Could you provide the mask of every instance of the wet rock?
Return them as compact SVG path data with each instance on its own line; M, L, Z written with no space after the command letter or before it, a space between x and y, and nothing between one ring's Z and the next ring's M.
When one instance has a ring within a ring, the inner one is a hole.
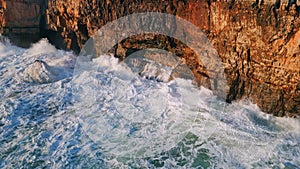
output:
M36 60L35 62L30 65L25 69L23 73L23 77L24 81L32 83L39 83L41 84L46 83L50 83L55 81L56 80L56 76L51 69L51 67L41 60Z

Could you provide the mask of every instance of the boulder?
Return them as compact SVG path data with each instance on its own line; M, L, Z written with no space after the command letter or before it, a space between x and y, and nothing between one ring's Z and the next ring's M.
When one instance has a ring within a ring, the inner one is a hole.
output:
M42 84L46 83L50 83L55 81L57 76L51 69L51 68L48 64L41 60L35 60L34 63L33 63L26 68L23 73L23 78L25 82Z

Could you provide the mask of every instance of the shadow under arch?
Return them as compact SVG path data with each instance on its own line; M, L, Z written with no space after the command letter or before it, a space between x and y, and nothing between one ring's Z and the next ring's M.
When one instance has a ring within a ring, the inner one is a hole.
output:
M228 88L224 71L224 67L220 58L216 50L210 42L205 34L195 25L177 16L164 13L148 12L146 13L138 13L122 17L105 25L98 30L93 37L88 40L81 51L76 65L74 74L81 72L85 68L80 66L80 63L105 54L116 44L125 39L135 35L150 33L164 35L177 39L190 48L196 53L197 57L203 64L206 68L211 82L211 88L215 95L222 99L226 99Z
M119 62L126 62L133 54L137 56L141 62L141 58L149 59L159 64L167 66L171 66L174 72L172 78L169 78L169 81L175 78L191 79L195 85L199 86L203 86L210 89L211 85L210 77L209 77L205 66L197 58L197 56L194 51L180 41L171 37L166 36L158 34L144 34L140 35L135 35L123 40L112 48L109 52L115 54L113 55L121 61ZM187 72L191 72L191 75L186 74ZM128 67L132 67L132 65Z

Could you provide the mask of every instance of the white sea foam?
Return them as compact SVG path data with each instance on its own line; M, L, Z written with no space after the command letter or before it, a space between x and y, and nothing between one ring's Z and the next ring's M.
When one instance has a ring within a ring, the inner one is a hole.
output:
M248 101L240 101L230 104L225 103L217 99L210 90L193 86L190 80L178 79L163 83L146 79L133 72L128 66L109 56L102 56L87 63L81 63L83 69L72 76L76 58L72 53L56 49L45 40L41 40L29 49L22 49L6 43L0 43L0 163L0 168L34 167L71 168L82 167L93 168L155 168L159 166L166 168L220 168L294 168L300 167L300 124L299 119L277 118L261 112L257 106ZM30 65L37 60L42 60L62 75L53 82L45 84L28 83L23 80L22 72Z

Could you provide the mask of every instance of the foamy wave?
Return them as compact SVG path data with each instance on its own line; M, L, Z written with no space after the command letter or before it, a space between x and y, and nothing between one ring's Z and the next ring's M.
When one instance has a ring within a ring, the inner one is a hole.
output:
M297 168L300 164L300 124L299 119L278 118L262 113L257 106L247 101L242 101L229 104L219 100L210 90L203 88L199 89L191 84L191 80L179 79L163 83L143 78L133 71L125 64L110 56L102 56L88 62L78 62L75 68L76 56L72 53L56 49L44 39L27 49L19 48L7 43L0 43L0 168L34 167L39 166L47 168L75 168L79 166L89 168L97 167L108 168L228 168ZM50 83L43 84L24 82L22 72L37 60L41 60L47 64L57 79ZM80 70L73 73L76 68Z

